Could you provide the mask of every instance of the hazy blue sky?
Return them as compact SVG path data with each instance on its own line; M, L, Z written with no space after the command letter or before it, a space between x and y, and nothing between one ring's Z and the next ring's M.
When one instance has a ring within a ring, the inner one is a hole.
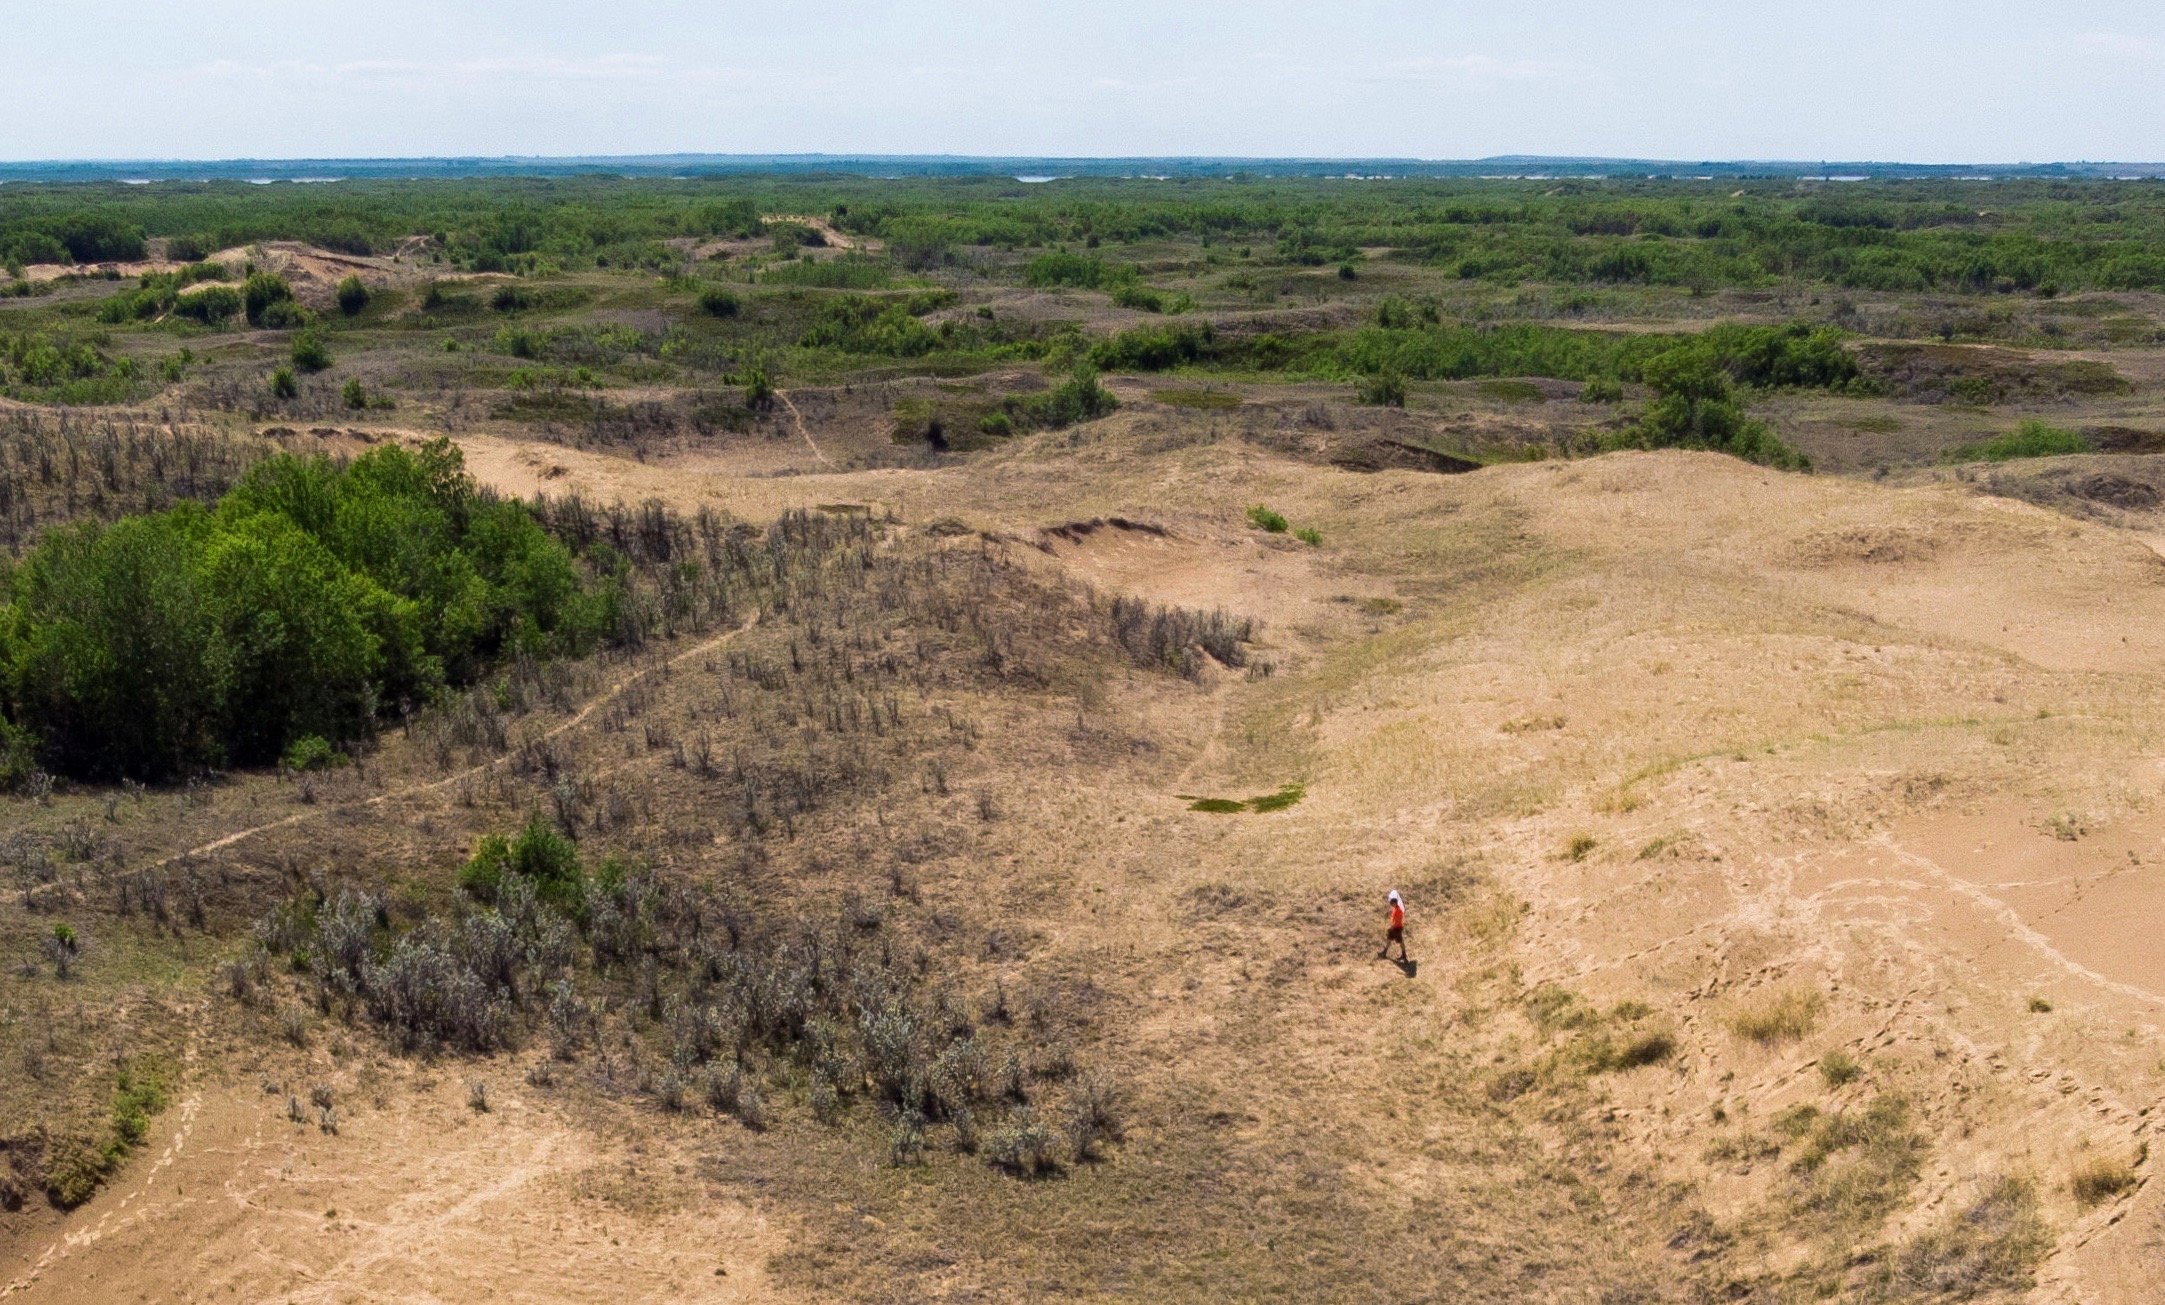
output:
M2165 4L2127 0L1832 0L1779 6L1708 0L1494 0L1433 3L1133 0L925 0L731 3L714 0L72 0L0 5L7 58L0 79L0 158L830 151L1073 154L1379 155L1456 158L1502 153L1998 162L2061 159L2165 160Z

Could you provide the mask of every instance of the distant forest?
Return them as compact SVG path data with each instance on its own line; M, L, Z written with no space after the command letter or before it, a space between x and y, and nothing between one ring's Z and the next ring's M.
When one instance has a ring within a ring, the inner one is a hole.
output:
M449 268L523 272L673 265L669 238L756 234L762 213L819 214L843 232L880 239L900 266L929 270L971 246L1015 249L1172 239L1254 247L1292 265L1328 266L1376 246L1474 281L1739 287L1805 283L1878 291L2045 292L2165 288L2165 185L2070 180L1869 182L1412 180L1381 184L1315 179L1077 179L1038 185L995 176L874 180L830 175L648 178L582 176L260 185L235 182L12 184L0 188L0 261L10 266L140 260L155 239L177 261L260 240L293 239L352 254L388 252L413 235L426 235Z

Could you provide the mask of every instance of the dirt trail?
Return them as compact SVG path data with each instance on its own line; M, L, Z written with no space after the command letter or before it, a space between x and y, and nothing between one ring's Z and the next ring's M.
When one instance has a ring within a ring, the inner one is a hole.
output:
M350 803L315 806L279 819L240 829L145 864L144 869L157 869L214 853L260 835L322 818L336 811L364 810L381 807L406 799L439 792L508 764L508 758L498 757L438 779L407 786ZM597 711L649 676L664 673L690 660L709 653L749 630L757 620L756 616L743 625L708 638L670 656L665 662L630 672L587 701L575 714L535 738L536 743L554 739L580 727ZM58 880L29 890L33 894L62 890L67 886Z
M788 409L795 429L814 456L821 464L831 469L838 469L836 464L822 451L812 437L797 406L786 392L778 389L774 392L777 399Z

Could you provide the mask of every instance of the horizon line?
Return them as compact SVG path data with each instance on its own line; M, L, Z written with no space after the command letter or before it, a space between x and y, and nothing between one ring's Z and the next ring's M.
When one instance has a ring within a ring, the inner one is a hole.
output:
M1107 164L1147 162L1293 164L1385 163L1418 166L1466 166L1503 163L1599 164L1625 166L1832 168L1841 166L1910 168L1934 170L2165 167L2165 160L2065 158L2061 159L1929 162L1891 158L1694 158L1623 155L1512 153L1451 157L1374 154L1315 154L1124 153L1104 154L905 152L810 150L757 152L685 151L642 152L234 155L216 156L94 156L0 159L0 168L150 165L161 166L332 162L379 164L416 163L581 163L693 161L770 162L800 161L994 163L1023 162Z

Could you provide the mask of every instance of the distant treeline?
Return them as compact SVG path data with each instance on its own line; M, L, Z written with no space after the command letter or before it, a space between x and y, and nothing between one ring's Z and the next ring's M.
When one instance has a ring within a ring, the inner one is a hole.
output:
M182 261L246 242L291 238L350 253L385 253L418 234L449 264L478 270L666 264L669 238L760 235L762 213L824 213L840 230L884 241L904 266L932 266L973 245L1020 249L1173 239L1207 241L1281 263L1318 266L1353 261L1378 248L1479 281L1737 286L1802 282L1872 290L1993 292L2165 288L2165 187L2155 183L2064 181L1706 182L1248 179L1082 180L1031 186L1000 178L712 178L681 180L581 177L259 186L236 183L12 185L0 192L0 262L93 262L141 258L154 237Z
M1375 326L1298 334L1221 332L1207 321L1132 328L1095 342L1086 351L1089 363L1106 371L1161 371L1186 368L1279 372L1298 377L1344 381L1390 373L1414 380L1458 380L1489 377L1542 377L1574 381L1644 381L1649 365L1663 356L1688 354L1725 373L1733 383L1761 389L1846 387L1856 381L1859 369L1837 330L1800 323L1772 326L1727 324L1693 334L1613 332L1530 323L1483 326L1408 319L1409 310L1387 301Z

